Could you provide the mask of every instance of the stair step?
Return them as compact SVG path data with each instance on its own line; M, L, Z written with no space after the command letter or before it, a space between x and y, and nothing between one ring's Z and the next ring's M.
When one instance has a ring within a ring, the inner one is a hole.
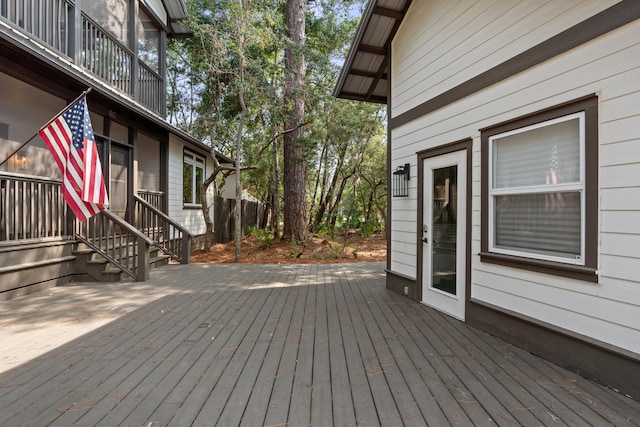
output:
M164 255L153 256L155 257L150 257L150 261L149 259L150 264L153 263L157 263L165 260L169 260L172 258L168 255L166 255L162 254Z

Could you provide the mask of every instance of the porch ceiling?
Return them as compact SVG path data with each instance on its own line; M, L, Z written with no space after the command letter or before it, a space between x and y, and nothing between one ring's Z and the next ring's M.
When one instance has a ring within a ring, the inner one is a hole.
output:
M388 91L388 48L404 17L410 5L412 0L369 0L360 22L357 32L344 63L338 82L334 91L334 96L347 99L380 103L387 103Z

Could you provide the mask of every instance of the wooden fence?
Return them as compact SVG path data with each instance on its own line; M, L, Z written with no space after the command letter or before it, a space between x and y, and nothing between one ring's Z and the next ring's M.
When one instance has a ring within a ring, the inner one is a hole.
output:
M235 218L235 211L236 203L235 199L225 199L221 197L215 197L214 208L214 241L217 243L225 243L234 240ZM244 200L242 200L242 229L245 234L251 227L258 228L264 228L264 217L266 212L265 205L261 203Z

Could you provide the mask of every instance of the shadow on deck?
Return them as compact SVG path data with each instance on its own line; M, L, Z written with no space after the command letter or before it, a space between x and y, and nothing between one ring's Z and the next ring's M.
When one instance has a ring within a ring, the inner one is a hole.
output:
M150 282L71 286L0 303L0 338L2 345L0 384L0 426L83 425L174 426L252 426L301 425L323 426L522 425L640 425L640 403L601 387L504 342L385 289L384 264L378 263L331 265L169 265L152 272Z

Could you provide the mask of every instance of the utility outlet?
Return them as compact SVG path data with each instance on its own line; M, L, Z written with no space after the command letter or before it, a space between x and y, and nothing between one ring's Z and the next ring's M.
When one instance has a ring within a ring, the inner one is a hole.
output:
M404 288L404 295L408 295L409 288L406 286Z

